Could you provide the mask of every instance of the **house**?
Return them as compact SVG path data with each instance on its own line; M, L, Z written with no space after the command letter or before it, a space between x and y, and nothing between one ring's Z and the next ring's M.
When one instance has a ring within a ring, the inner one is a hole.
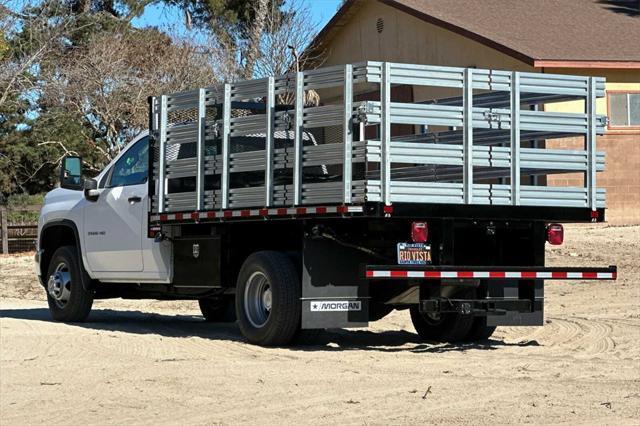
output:
M531 72L604 76L607 80L605 98L598 99L596 112L609 116L607 134L597 138L598 150L606 151L606 170L598 175L597 186L606 188L608 206L607 221L617 224L640 223L640 1L608 0L347 0L317 36L307 54L321 54L324 66L371 60L450 66L513 70ZM583 185L583 174L548 176L547 185ZM584 112L584 101L546 104L544 110ZM545 141L546 147L583 148L584 138ZM431 99L435 94L417 88L411 93L397 94L415 101Z

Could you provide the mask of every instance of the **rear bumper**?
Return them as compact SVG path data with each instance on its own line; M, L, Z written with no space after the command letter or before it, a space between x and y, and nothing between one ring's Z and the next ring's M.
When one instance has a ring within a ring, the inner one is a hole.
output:
M540 279L579 280L617 280L617 266L612 266L599 268L547 267L484 267L450 266L431 265L423 266L383 265L365 265L364 277L369 280L388 279L408 279L429 280L452 279L481 279L485 280L498 279L502 280L506 279L525 280Z

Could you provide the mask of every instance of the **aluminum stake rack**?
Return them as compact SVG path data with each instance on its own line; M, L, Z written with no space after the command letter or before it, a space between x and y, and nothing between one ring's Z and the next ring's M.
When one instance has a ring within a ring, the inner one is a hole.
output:
M150 130L153 143L150 224L175 220L213 220L285 217L320 214L390 214L415 205L491 209L492 213L522 211L533 207L550 219L557 215L572 219L604 219L605 191L596 186L596 172L604 170L604 153L596 151L596 136L605 132L606 116L596 115L596 99L604 96L604 78L377 62L363 62L232 83L150 98ZM401 103L392 98L392 87L443 88L460 95ZM585 178L582 186L544 186L546 175L578 172ZM544 104L582 100L585 112L565 113L544 111ZM545 149L545 141L579 137L585 142L581 149ZM394 124L414 129L409 135L394 134ZM309 102L313 90L319 95L320 102Z

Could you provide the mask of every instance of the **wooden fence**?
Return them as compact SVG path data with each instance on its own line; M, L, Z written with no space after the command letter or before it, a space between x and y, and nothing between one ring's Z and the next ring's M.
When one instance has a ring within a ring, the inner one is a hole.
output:
M14 253L32 251L36 249L37 230L37 222L21 220L15 221L11 220L12 216L22 216L10 213L31 213L30 216L34 216L33 213L39 211L41 206L36 205L34 206L23 206L16 208L9 209L4 206L0 206L0 229L1 251L2 254Z

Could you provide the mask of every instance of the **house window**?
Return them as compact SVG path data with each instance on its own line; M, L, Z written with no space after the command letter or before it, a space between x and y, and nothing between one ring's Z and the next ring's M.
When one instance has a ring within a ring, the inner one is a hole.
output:
M631 92L627 93L619 92L609 93L609 111L610 127L640 127L640 92Z

